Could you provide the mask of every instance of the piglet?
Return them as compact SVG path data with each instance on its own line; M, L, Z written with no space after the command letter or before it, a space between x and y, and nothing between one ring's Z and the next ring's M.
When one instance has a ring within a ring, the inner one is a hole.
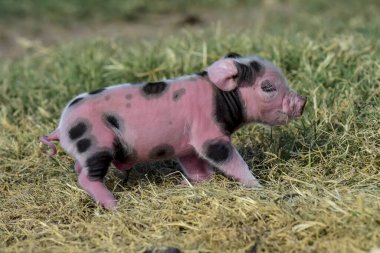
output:
M298 95L288 87L287 83L280 70L268 61L256 56L243 57L235 53L229 53L200 73L168 80L136 84L124 84L112 86L81 94L70 101L62 113L57 130L39 139L51 148L50 156L56 154L56 148L52 141L59 140L63 149L75 159L75 169L78 174L78 183L94 200L107 209L115 209L117 202L113 195L104 185L104 179L111 162L118 170L129 171L136 163L166 159L177 159L188 179L193 182L199 182L209 179L213 172L214 167L248 187L261 187L258 181L251 173L247 165L231 142L231 134L245 124L253 122L271 125L282 125L299 116L303 113L306 97Z

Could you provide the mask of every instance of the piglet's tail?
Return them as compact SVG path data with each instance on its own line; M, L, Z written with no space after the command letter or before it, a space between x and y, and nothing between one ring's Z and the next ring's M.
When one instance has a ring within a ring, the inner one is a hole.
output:
M39 138L40 142L48 146L50 150L46 152L45 153L49 156L53 156L57 153L57 149L54 143L51 142L54 141L58 141L59 139L59 132L57 128L56 130L46 136L42 136Z

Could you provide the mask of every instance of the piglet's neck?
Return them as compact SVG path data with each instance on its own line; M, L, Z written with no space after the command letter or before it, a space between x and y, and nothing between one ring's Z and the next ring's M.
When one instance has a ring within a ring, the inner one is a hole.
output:
M240 92L238 88L231 91L224 91L220 89L214 84L209 80L206 70L197 74L200 80L212 86L213 94L213 110L215 117L214 117L217 122L220 126L222 131L227 135L230 135L239 128L246 122L246 115L245 110L242 104L242 100Z
M215 114L217 122L220 124L224 132L229 135L231 134L243 125L246 121L246 116L245 111L243 107L240 93L238 89L235 89L231 91L223 91L216 87L215 88L215 93L214 97L215 101Z

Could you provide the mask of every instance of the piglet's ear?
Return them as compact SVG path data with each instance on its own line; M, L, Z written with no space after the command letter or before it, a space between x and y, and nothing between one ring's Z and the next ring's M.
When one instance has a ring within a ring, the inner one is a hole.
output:
M233 59L225 58L227 59L222 59L212 64L207 70L209 79L213 83L219 88L224 91L230 91L236 88L237 86L235 79L238 73L235 63Z

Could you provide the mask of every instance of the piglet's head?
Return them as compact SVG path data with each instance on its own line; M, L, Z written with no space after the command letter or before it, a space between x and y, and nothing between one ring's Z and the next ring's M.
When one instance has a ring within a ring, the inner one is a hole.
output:
M259 122L270 125L280 125L288 123L291 120L302 115L307 99L306 97L299 95L288 87L286 80L278 68L268 61L258 57L242 57L235 53L230 53L222 59L212 64L207 70L210 81L220 89L226 92L233 91L238 89L245 112L247 121Z

